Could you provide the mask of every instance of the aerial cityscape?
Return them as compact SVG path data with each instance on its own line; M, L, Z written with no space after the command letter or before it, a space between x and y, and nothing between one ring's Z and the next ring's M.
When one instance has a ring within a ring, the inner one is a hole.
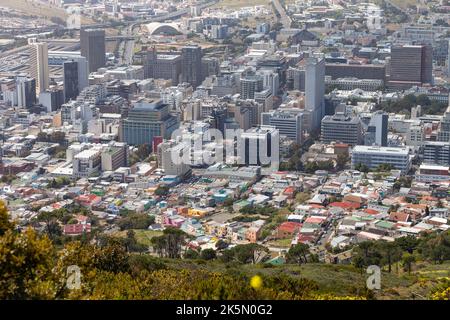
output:
M450 300L450 0L0 0L0 300L9 300L345 300ZM204 313L217 310L181 310L179 314ZM239 312L268 312L265 308Z

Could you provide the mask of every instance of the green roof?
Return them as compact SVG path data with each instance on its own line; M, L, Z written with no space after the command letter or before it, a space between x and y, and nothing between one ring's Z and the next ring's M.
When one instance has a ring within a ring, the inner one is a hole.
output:
M382 220L383 221L379 221L375 223L376 226L382 228L389 229L393 228L395 224L391 222Z

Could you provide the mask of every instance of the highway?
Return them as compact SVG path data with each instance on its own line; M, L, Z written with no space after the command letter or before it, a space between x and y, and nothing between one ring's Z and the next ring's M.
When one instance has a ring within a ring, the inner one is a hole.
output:
M291 26L292 21L290 17L287 14L284 7L282 5L279 0L272 0L273 4L274 4L275 8L278 12L279 13L281 18L280 17L281 23L282 23L284 28L290 28Z
M122 65L124 64L127 65L133 64L132 63L134 51L134 45L135 41L133 37L132 38L134 27L135 29L136 24L130 24L132 25L126 27L124 34L125 40L121 41L119 47L119 53L121 53L119 59L119 64Z

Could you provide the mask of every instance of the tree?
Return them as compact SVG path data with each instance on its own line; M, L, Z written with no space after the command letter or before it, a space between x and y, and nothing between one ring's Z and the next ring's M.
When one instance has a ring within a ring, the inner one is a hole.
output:
M50 212L42 212L37 216L38 221L44 222L46 227L45 231L50 239L54 242L58 237L62 235L62 229L58 221L58 220L62 218L64 214L64 211L54 210L56 211Z
M243 264L250 263L254 264L258 262L256 258L257 252L268 252L268 249L264 246L254 243L249 243L251 244L238 245L233 248L229 250L225 250L224 253L228 251L230 252L232 256L232 261L233 259Z
M337 168L341 170L344 169L347 163L350 159L348 155L346 154L338 154L336 161Z
M353 253L353 258L354 262L357 261L359 265L367 266L372 265L380 265L381 263L382 255L375 241L365 241L360 243L354 248Z
M149 156L151 152L151 148L150 144L143 144L139 145L137 150L136 153L136 154L140 160L144 160L145 159Z
M290 248L287 255L287 260L296 263L300 265L309 262L307 258L310 253L308 245L301 243L300 243L290 247Z
M0 236L2 236L7 230L11 230L15 227L14 223L10 222L9 219L9 215L3 201L0 201Z
M197 250L189 249L188 249L184 255L184 258L187 259L198 259L199 257L200 256L198 251Z
M375 171L380 172L386 172L391 170L395 168L390 164L382 163L384 164L380 164L376 167Z
M408 253L404 253L402 256L402 263L405 271L409 271L407 272L410 274L412 267L412 265L416 260L414 255Z
M313 173L318 170L318 166L317 162L308 162L304 167L305 171L309 173Z
M160 196L167 196L169 194L170 188L168 186L164 185L160 185L155 191L155 195Z
M378 245L382 254L382 257L381 261L383 265L387 264L388 266L388 272L390 273L392 269L392 264L395 262L400 260L401 256L401 250L398 244L394 242L379 241Z
M228 247L228 243L225 241L221 239L220 239L216 242L215 246L217 250L223 250L227 248Z
M154 223L155 219L154 217L144 213L143 214L139 213L131 213L120 219L117 223L117 224L121 230L136 229L148 229L148 227Z
M412 254L413 252L417 247L419 243L419 241L416 237L408 235L409 236L402 237L395 239L395 243L397 243L402 250Z
M206 250L202 250L200 254L200 258L206 260L212 260L216 258L216 253L214 249L204 249Z
M55 251L51 242L46 236L42 237L38 236L34 230L28 229L21 233L17 233L12 228L8 227L3 233L0 238L0 299L53 299L58 291L58 284L55 279L52 270L54 266Z
M301 204L303 204L307 202L310 198L310 194L306 192L301 192L297 194L295 199L297 200L295 201Z
M169 227L164 230L162 235L151 239L151 242L154 248L158 253L161 257L176 258L180 258L181 254L181 248L185 243L187 235L182 231L178 229Z
M355 165L355 170L366 173L368 173L370 169L369 168L367 165L360 163L359 163Z

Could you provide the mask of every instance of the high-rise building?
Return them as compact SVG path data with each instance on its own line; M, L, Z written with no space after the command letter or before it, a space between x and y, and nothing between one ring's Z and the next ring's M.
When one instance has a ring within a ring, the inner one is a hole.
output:
M257 126L259 127L252 128L241 134L240 153L238 153L242 158L239 160L248 165L271 165L273 161L278 162L279 160L277 157L279 150L272 150L272 147L277 146L279 147L279 132L275 127L269 126Z
M299 144L301 144L303 139L302 130L303 114L300 109L278 109L270 112L266 112L261 114L261 124L264 125L272 126L278 129L280 136L285 136Z
M144 70L144 79L150 78L159 79L163 79L172 80L172 85L176 85L180 82L182 67L182 59L181 55L177 54L158 54L155 48L148 48L148 50L145 46L141 52L142 62Z
M237 122L241 124L241 129L246 129L260 124L261 114L264 110L264 106L260 103L250 100L237 100L235 107L235 117ZM248 127L247 124L247 119L248 121Z
M428 45L405 45L401 46L392 46L391 51L389 78L388 86L392 88L408 88L414 85L421 85L425 83L433 84L432 69L432 47Z
M49 84L49 79L48 56L48 48L47 43L43 42L38 42L36 38L30 38L28 41L30 49L29 73L32 78L36 79L36 92L40 93L44 91L48 88Z
M195 88L201 84L203 80L202 75L202 48L196 45L186 46L182 48L182 81L189 83Z
M428 141L423 143L422 154L424 163L431 164L442 165L446 166L450 165L450 142Z
M105 37L105 31L102 29L80 29L80 39L81 55L88 60L89 72L95 72L100 68L105 66L106 62Z
M113 171L121 167L126 167L128 164L128 147L126 143L116 142L112 142L103 150L101 154L101 167L102 171Z
M220 68L220 64L218 59L216 58L208 57L204 57L201 59L202 63L202 78L204 79L209 76L215 75L215 76L219 74Z
M130 145L151 144L153 140L153 137L160 136L168 139L173 131L178 128L179 123L177 119L169 114L169 109L167 104L163 104L159 99L158 101L146 102L142 102L135 104L133 108L128 113L128 117L122 121L122 139Z
M29 108L33 106L36 102L36 80L33 78L22 77L18 77L16 82L17 94L17 105L20 107Z
M305 110L309 111L310 115L310 131L316 131L320 129L321 121L325 113L325 103L324 99L325 89L325 59L307 58L305 69Z
M75 178L88 177L93 175L99 172L101 167L101 149L97 148L93 148L85 150L78 153L74 156L72 161L73 173L73 177Z
M67 61L63 63L64 86L64 98L66 102L70 100L76 99L79 93L78 78L78 63L74 61Z
M365 145L370 145L387 146L388 124L388 120L389 116L386 112L378 111L373 114L369 124L367 128L367 132L365 134Z
M178 85L180 77L181 71L181 55L172 55L158 54L156 61L153 65L153 73L151 78L158 79L163 79L172 80L172 85Z
M160 166L164 171L165 175L174 175L178 177L184 177L188 175L191 171L189 164L182 160L187 156L183 154L189 150L190 150L186 144L186 142L177 142L173 140L169 140L161 143L157 146L157 152ZM174 157L178 157L176 161L174 161Z
M442 118L439 125L438 137L438 141L446 142L450 142L450 106L449 106L442 117Z
M55 111L61 108L62 104L64 104L64 94L63 89L55 87L57 88L52 88L48 89L40 94L39 97L39 103L43 105L47 110L47 112L50 112Z
M352 117L345 114L341 112L337 112L334 116L326 116L322 119L321 124L321 140L323 143L340 142L345 143L351 145L359 145L362 141L362 126L359 117Z
M254 99L255 97L255 93L263 90L263 79L261 76L257 75L252 75L254 76L247 76L243 78L241 78L240 83L240 91L241 99Z

